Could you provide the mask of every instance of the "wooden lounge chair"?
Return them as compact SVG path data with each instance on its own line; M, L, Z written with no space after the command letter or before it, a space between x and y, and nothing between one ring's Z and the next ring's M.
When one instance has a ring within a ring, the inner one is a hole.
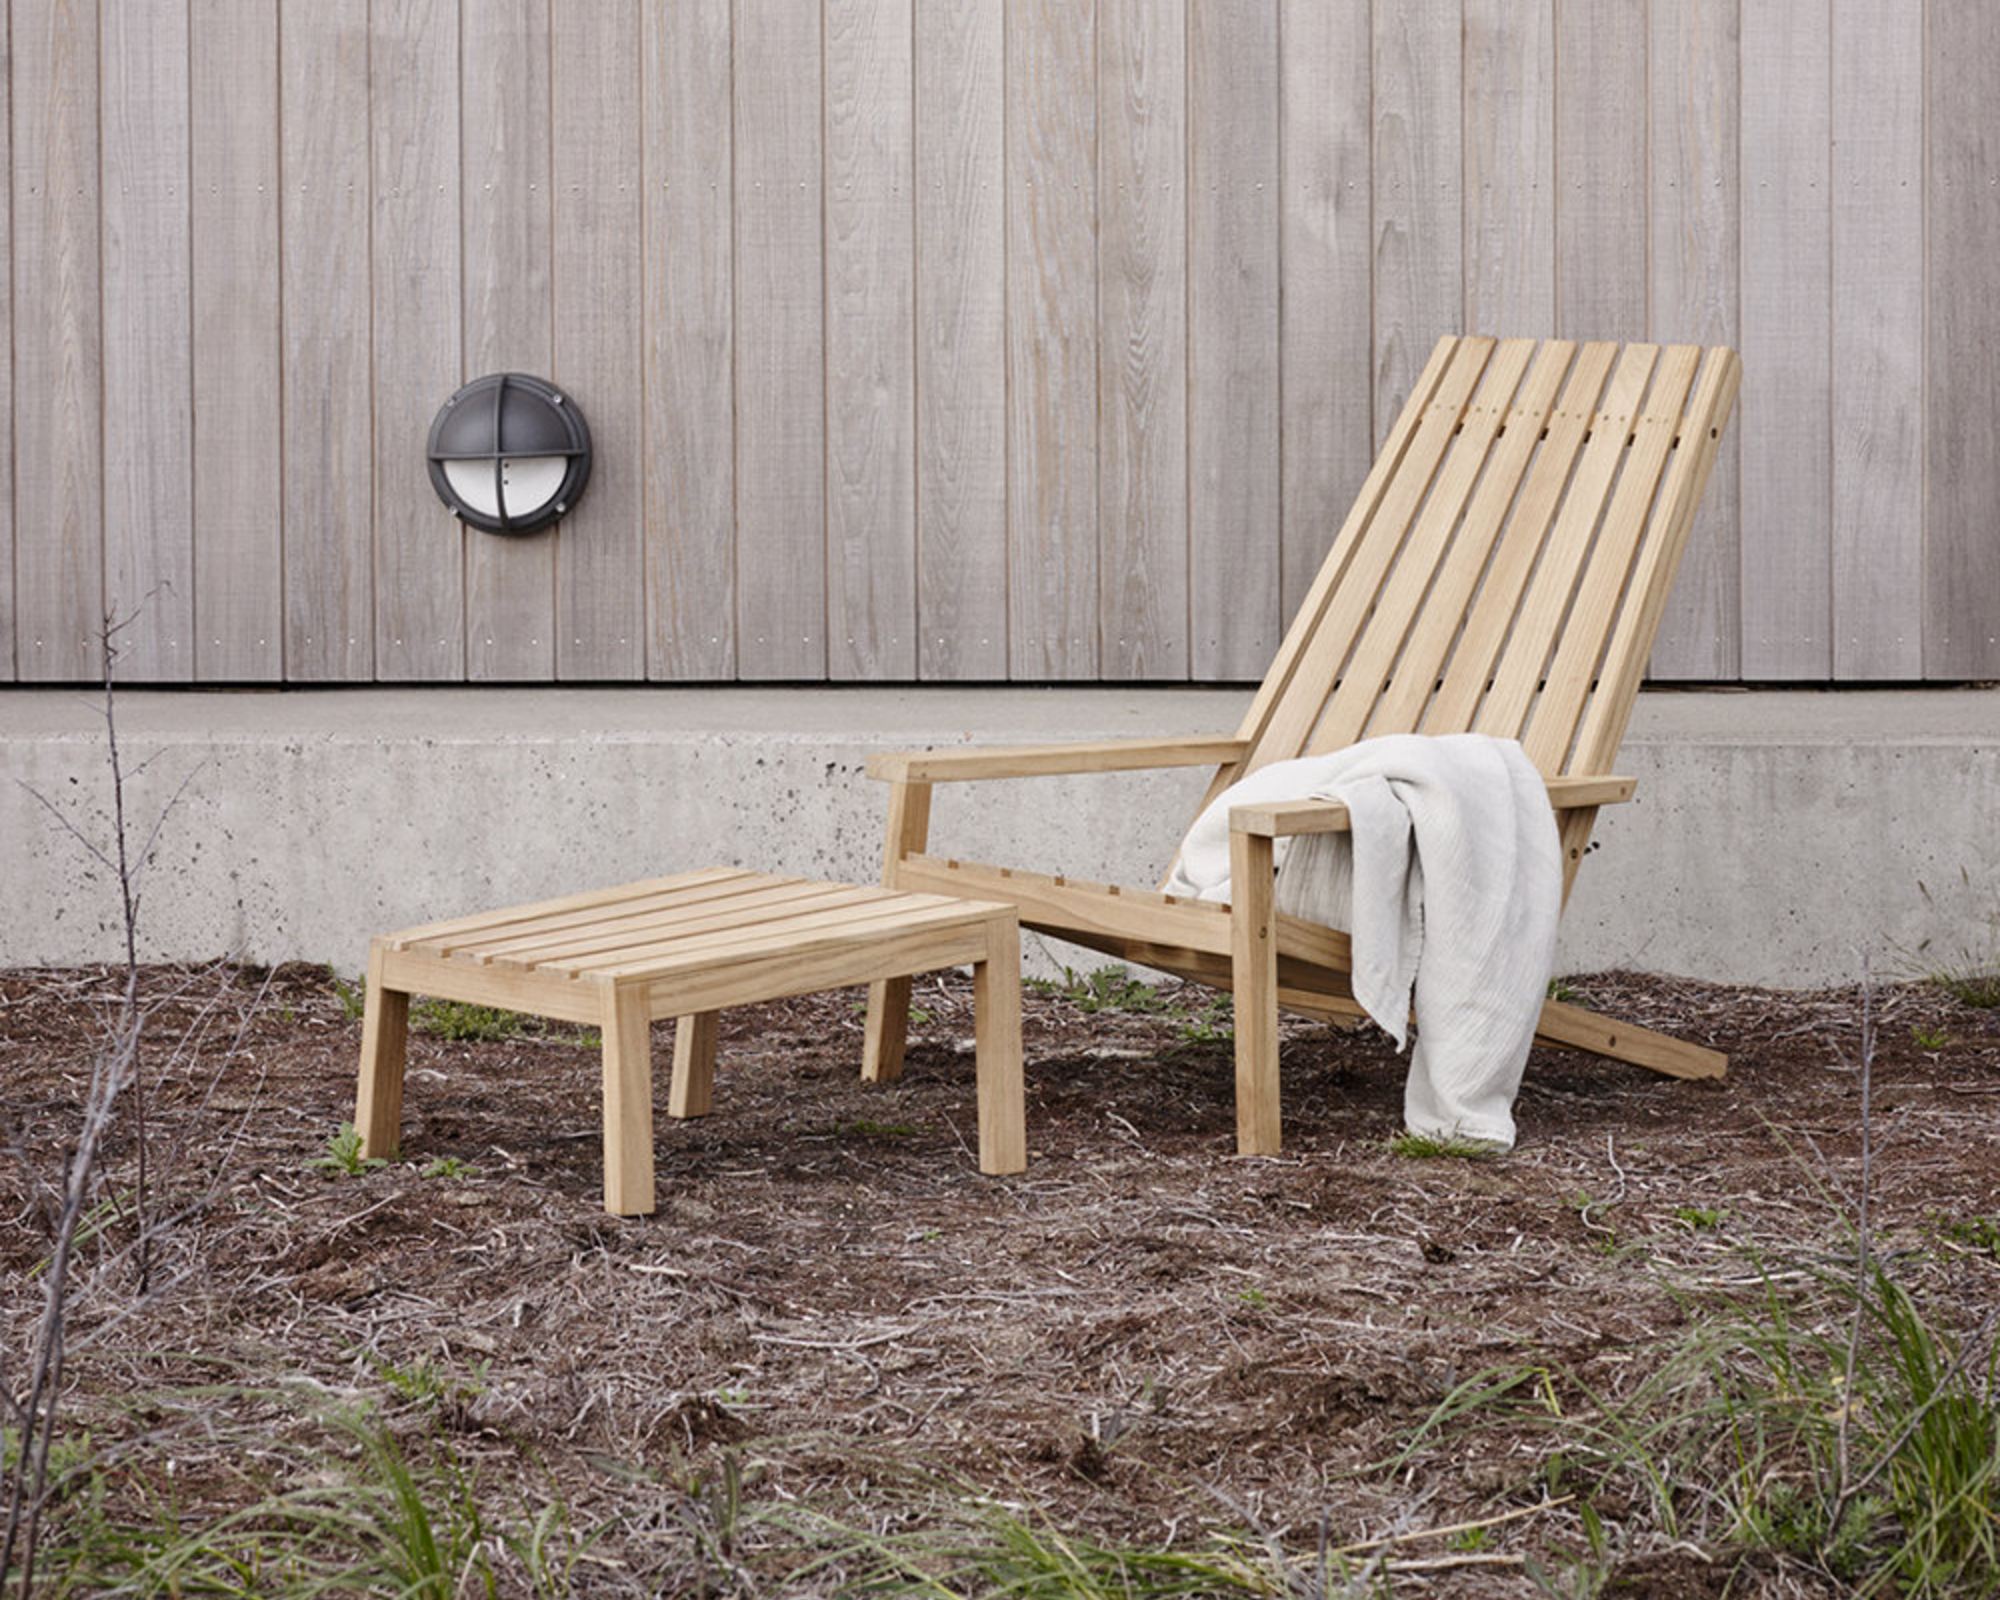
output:
M1740 363L1731 349L1448 336L1434 348L1241 726L1234 735L877 755L868 772L891 786L884 881L893 888L1016 903L1023 925L1235 993L1238 1150L1267 1155L1280 1149L1277 1011L1354 1016L1346 936L1273 911L1271 862L1275 837L1345 829L1345 808L1327 801L1238 808L1232 814L1232 906L926 854L934 783L1217 764L1207 797L1264 764L1395 732L1479 732L1518 739L1547 780L1560 831L1567 895L1601 805L1630 799L1635 784L1611 773L1662 611L1739 385ZM1688 1078L1721 1076L1726 1057L1553 999L1543 1008L1537 1039ZM900 1072L910 996L907 979L872 987L863 1072L881 1080Z

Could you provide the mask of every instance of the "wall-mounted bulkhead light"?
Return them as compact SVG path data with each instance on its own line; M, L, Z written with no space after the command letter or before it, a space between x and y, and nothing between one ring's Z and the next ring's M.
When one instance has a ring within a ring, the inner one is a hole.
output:
M442 502L467 524L494 533L529 534L551 525L575 507L591 476L592 450L588 426L572 400L547 382L523 373L486 374L464 386L445 403L431 427L428 449L430 478Z

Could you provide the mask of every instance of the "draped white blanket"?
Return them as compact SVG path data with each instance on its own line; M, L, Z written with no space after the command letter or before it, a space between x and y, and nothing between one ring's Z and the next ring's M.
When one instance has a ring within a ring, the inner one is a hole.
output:
M1354 998L1403 1048L1414 1004L1416 1042L1406 1086L1405 1121L1412 1132L1514 1145L1513 1105L1553 966L1562 884L1559 840L1544 781L1516 741L1468 735L1397 735L1368 740L1328 755L1272 763L1226 790L1194 821L1166 888L1172 893L1224 902L1230 898L1229 809L1241 804L1317 798L1342 802L1350 812L1351 831L1276 841L1278 909L1351 934Z

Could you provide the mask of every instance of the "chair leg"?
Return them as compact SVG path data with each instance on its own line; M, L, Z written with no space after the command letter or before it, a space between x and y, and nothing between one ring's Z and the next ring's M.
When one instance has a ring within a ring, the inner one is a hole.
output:
M1281 1148L1281 1105L1278 1041L1278 958L1273 897L1273 843L1269 837L1231 832L1231 939L1234 1009L1238 1154L1243 1155L1277 1155Z
M402 1100L406 1058L409 993L388 989L383 982L384 957L378 948L371 948L367 977L355 1123L362 1142L361 1153L366 1158L392 1158L399 1149Z
M988 958L974 967L976 1026L977 1106L981 1171L990 1175L1018 1173L1026 1167L1020 1001L1020 946L1017 919L1011 914L988 921Z
M645 989L607 984L602 1015L604 1200L605 1210L616 1215L648 1215L655 1209L650 1038L650 1016Z
M904 1061L913 980L908 976L870 983L865 1029L862 1077L869 1082L892 1083L900 1078Z
M905 976L870 984L862 1069L863 1079L873 1082L894 1082L900 1077L904 1061L912 980ZM932 788L927 782L901 782L891 785L888 807L882 880L885 887L895 888L898 864L905 855L923 852L928 841Z
M676 1020L674 1058L667 1113L674 1118L704 1117L711 1111L713 1078L717 1047L718 1013L706 1012L681 1017Z
M1722 1078L1727 1071L1727 1055L1567 1003L1545 1000L1537 1029L1537 1040L1560 1047L1575 1048L1683 1079Z

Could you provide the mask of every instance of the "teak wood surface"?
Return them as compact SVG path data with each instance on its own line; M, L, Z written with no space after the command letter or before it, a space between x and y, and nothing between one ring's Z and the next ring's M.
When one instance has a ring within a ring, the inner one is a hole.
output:
M1272 761L1329 752L1381 734L1477 732L1519 741L1546 779L1561 835L1567 899L1600 806L1630 799L1636 785L1611 769L1740 384L1740 361L1730 348L1447 336L1432 351L1236 733L1080 744L878 754L867 770L892 786L883 883L893 888L1014 903L1024 925L1235 993L1238 1150L1274 1154L1281 1143L1277 1020L1280 1007L1321 1015L1354 1015L1347 936L1277 914L1272 903L1273 843L1280 836L1345 829L1344 807L1311 801L1233 809L1231 907L930 854L930 787L946 782L1218 764L1206 798ZM1722 1075L1724 1055L1550 999L1537 1038L1686 1078ZM892 1077L901 1058L909 991L891 981L872 989L864 1073Z
M410 995L416 993L598 1025L603 1037L604 1206L615 1214L649 1214L654 1208L650 1025L662 1017L678 1018L668 1112L675 1118L705 1115L711 1108L719 1010L864 982L879 993L894 984L906 1017L911 975L971 963L975 981L977 1094L981 1171L1015 1173L1025 1168L1017 913L1011 905L883 888L851 886L714 868L433 923L376 939L370 952L356 1116L364 1156L388 1156L398 1148ZM887 1071L875 1026L869 1029L869 1077L892 1078L901 1065L901 1035Z

